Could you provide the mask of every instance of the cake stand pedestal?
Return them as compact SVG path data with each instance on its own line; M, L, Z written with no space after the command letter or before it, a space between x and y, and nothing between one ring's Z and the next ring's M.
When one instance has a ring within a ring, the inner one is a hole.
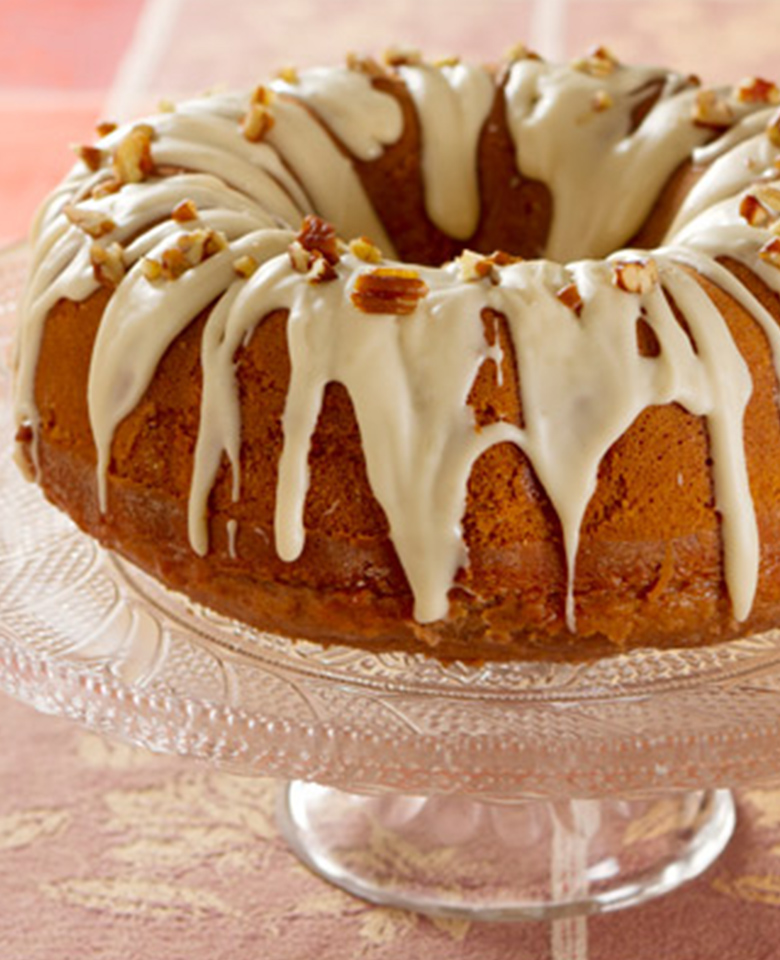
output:
M730 838L735 822L733 799L728 791L690 791L651 800L533 800L499 804L458 796L363 796L296 780L288 785L279 806L279 822L288 844L305 864L329 881L355 895L378 904L441 916L487 921L549 919L614 910L645 902L700 874L717 858Z
M340 887L372 901L447 916L502 920L558 917L630 906L672 889L703 871L721 852L734 828L734 807L728 788L780 778L780 631L702 650L641 651L588 664L489 664L476 668L401 655L377 655L263 634L201 609L101 550L18 476L6 439L0 446L0 688L35 707L152 750L186 756L249 775L271 775L290 781L280 800L279 820L287 841L305 863ZM24 250L0 257L0 321L6 323L18 293ZM7 374L0 369L0 437L11 437Z

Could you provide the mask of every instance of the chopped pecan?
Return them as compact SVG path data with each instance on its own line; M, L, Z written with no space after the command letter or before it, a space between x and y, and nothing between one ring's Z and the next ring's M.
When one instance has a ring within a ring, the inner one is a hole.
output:
M487 278L496 285L499 281L499 275L496 268L510 265L522 261L522 257L517 257L501 251L496 251L489 255L484 255L465 249L457 260L460 279L466 282L472 282Z
M367 237L361 237L351 240L349 246L350 252L357 258L365 262L372 263L379 263L382 259L382 254L379 248L372 243Z
M162 265L159 261L146 257L141 262L141 269L146 279L150 281L154 281L162 278Z
M90 247L90 257L95 278L101 285L112 289L118 286L125 274L124 253L122 246L117 241L106 247L96 242Z
M99 211L87 209L69 204L63 208L63 212L72 224L93 238L98 239L112 232L117 228L115 222Z
M386 64L391 67L406 66L417 66L422 65L423 61L422 55L420 51L416 49L393 47L389 47L383 54L383 59Z
M373 314L409 315L414 312L419 301L427 295L428 287L416 271L408 269L390 268L379 268L362 274L357 277L351 297L353 304L363 312Z
M657 264L652 258L627 261L619 261L613 264L613 271L612 280L614 285L623 291L636 294L646 294L658 283L660 278Z
M141 182L154 172L155 167L151 152L151 145L154 134L153 128L146 124L139 124L132 128L115 150L113 160L113 167L116 180L121 184Z
M99 148L87 145L74 145L73 149L75 153L89 169L94 172L101 168L104 157L104 152Z
M539 55L530 49L523 43L516 43L509 48L504 58L509 64L528 59L537 61L542 59Z
M776 268L780 269L780 237L774 237L762 246L757 255L764 261Z
M247 279L255 273L259 266L258 262L252 255L244 255L236 260L233 265L235 272L240 276Z
M310 251L306 250L298 240L294 240L287 249L292 267L296 272L302 273L306 273L309 268L311 257Z
M370 77L379 77L387 75L382 67L375 59L351 52L346 55L346 64L348 69L355 72L362 73Z
M269 131L273 128L275 121L271 108L274 94L272 90L264 86L258 86L253 92L251 96L248 110L241 120L241 127L244 138L252 142L260 142Z
M180 202L173 210L171 216L174 221L181 223L189 222L197 219L199 215L196 204L192 200L186 199Z
M110 121L102 121L97 124L96 131L99 137L104 137L115 131L117 128L117 124Z
M772 217L769 211L759 200L754 194L749 194L743 197L739 207L739 214L746 222L752 226L760 227L767 226L770 222Z
M338 239L334 225L315 215L306 215L296 239L305 250L312 252L318 251L329 263L334 264L338 263L340 258Z
M591 101L594 112L599 113L604 112L610 109L614 106L614 99L608 91L602 89L597 91L593 96Z
M609 50L602 46L598 46L589 52L587 56L576 60L572 64L573 68L595 78L604 78L612 75L619 65L618 61Z
M735 119L733 109L724 96L716 90L710 89L698 91L692 107L692 119L695 125L721 131L731 126Z
M227 239L223 233L210 229L199 229L179 236L175 245L163 251L159 263L151 258L146 258L143 265L144 275L150 280L164 279L169 280L176 280L189 270L197 266L216 254L226 249L228 245Z
M276 74L277 78L287 84L293 86L300 83L300 77L297 69L293 66L286 66L279 69Z
M774 105L780 103L780 90L774 82L758 77L750 77L742 80L735 88L735 96L738 101L744 103L760 103Z
M311 265L307 273L308 283L317 284L333 281L337 278L337 273L334 267L319 251L315 251Z
M101 180L94 186L90 192L90 196L96 200L114 193L118 191L122 185L118 179L113 175Z
M576 284L573 282L557 291L556 297L562 304L570 309L579 317L584 306L584 302Z

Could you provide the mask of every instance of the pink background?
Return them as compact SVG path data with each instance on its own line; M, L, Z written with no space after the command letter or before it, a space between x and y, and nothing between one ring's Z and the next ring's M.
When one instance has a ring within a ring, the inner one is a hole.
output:
M274 783L263 780L244 780L107 742L0 696L0 727L5 733L0 766L0 952L1 960L229 960L328 958L474 958L480 960L658 960L762 960L780 955L780 791L748 791L739 796L741 818L736 838L716 866L682 892L632 912L554 925L492 926L455 921L439 922L363 904L323 884L299 866L278 835L273 819ZM421 47L435 56L457 53L490 60L521 39L550 58L569 57L602 42L624 59L660 62L714 80L734 81L748 74L780 78L780 2L754 0L400 0L376 5L362 0L281 0L276 4L222 0L0 0L0 245L23 238L36 204L72 163L68 143L89 141L97 119L126 117L150 104L221 83L256 84L279 66L337 62L347 50L379 52L391 44Z

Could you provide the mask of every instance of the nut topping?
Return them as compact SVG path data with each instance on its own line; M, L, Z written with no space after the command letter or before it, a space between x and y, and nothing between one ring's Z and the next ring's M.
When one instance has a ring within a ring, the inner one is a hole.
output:
M749 225L757 227L763 227L768 225L772 218L770 213L755 195L749 194L742 198L739 208L739 214Z
M605 78L613 74L619 65L618 60L602 45L589 52L585 58L579 58L573 62L572 67L577 70L595 78Z
M423 64L422 54L419 50L406 48L390 47L384 52L383 57L384 62L390 67L409 66L418 66Z
M307 273L307 279L310 284L318 284L332 281L337 278L337 273L334 267L319 251L315 251L311 265Z
M652 258L642 260L624 261L619 261L613 264L613 275L612 280L614 285L623 291L636 294L646 294L658 283L660 278L657 264Z
M298 71L294 66L286 66L279 69L276 74L277 78L287 84L293 86L300 83L300 79Z
M139 124L131 129L118 146L113 156L113 168L116 180L121 184L141 182L154 172L155 167L151 152L151 143L155 133L151 126L144 124Z
M272 128L275 122L273 114L270 108L274 95L272 91L263 86L258 86L254 91L250 99L249 109L241 121L241 127L244 138L252 142L260 142Z
M189 222L197 219L199 215L196 204L192 200L186 199L178 204L172 212L171 216L173 220L179 223Z
M433 61L433 66L437 68L455 67L461 63L461 58L453 55L453 56L442 57Z
M708 89L698 91L692 109L692 119L695 125L721 131L731 126L734 121L734 114L732 108L722 94L715 90Z
M570 309L579 317L584 306L584 302L576 284L572 282L557 291L556 297L562 304Z
M780 237L774 237L761 247L758 253L759 258L774 267L780 269Z
M379 268L362 274L357 277L351 297L353 304L362 312L373 314L409 315L415 311L418 303L428 292L428 287L415 270L393 268Z
M310 283L322 283L336 279L335 265L340 261L339 241L335 229L332 224L314 215L308 215L304 220L300 231L295 241L289 246L288 251L293 269L301 273L307 274Z
M117 128L117 124L110 121L102 121L96 125L96 131L99 137L104 137L115 131Z
M100 211L78 207L72 204L68 204L63 208L63 212L70 222L85 233L95 239L101 238L116 229L114 221L107 217Z
M473 282L488 278L496 285L499 281L499 275L496 268L511 265L522 261L522 258L508 254L503 251L496 251L492 254L487 256L466 249L456 261L459 267L459 278L465 282Z
M504 59L510 64L528 59L537 60L542 59L539 55L531 50L524 43L515 43L506 53Z
M95 278L103 286L112 289L117 287L125 275L124 252L122 247L119 243L115 242L106 248L98 243L93 243L90 249L90 257Z
M104 156L103 151L97 147L86 145L73 145L73 151L91 171L95 172L101 167Z
M338 263L340 259L338 239L334 225L315 215L307 215L303 221L301 229L296 239L304 249L310 252L319 252L329 263L334 264Z
M365 262L372 263L379 263L382 259L382 254L379 248L372 243L367 237L361 237L352 240L349 244L349 250L355 257Z
M774 105L780 103L780 90L774 82L756 77L750 77L742 80L735 88L735 95L737 100L742 103L760 103Z
M145 258L142 267L145 277L151 281L159 279L176 280L187 272L228 247L228 242L224 233L210 229L199 229L179 236L175 245L163 251L159 262L151 258Z
M252 255L244 255L235 261L233 265L235 272L240 276L247 279L255 273L259 266L258 262Z
M349 70L364 74L370 77L375 77L386 76L385 72L381 66L375 59L359 55L353 52L349 52L346 57L346 65Z

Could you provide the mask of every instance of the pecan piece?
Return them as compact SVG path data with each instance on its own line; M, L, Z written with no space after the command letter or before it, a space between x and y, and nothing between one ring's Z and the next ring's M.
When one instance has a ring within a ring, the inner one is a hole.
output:
M72 149L76 155L87 167L91 171L96 172L101 166L103 161L104 155L103 151L99 148L87 145L74 145Z
M117 287L125 275L124 251L121 245L116 242L107 247L105 247L98 243L93 243L90 249L90 257L95 278L103 286L112 289Z
M576 283L572 282L556 292L557 299L566 307L572 310L576 316L580 317L584 304L582 298Z
M252 94L248 110L241 120L241 129L244 137L251 142L260 142L274 125L275 119L271 110L271 104L273 100L273 91L263 86L258 86Z
M774 267L780 269L780 237L774 237L761 247L758 253L759 258Z
M423 57L419 50L412 48L402 48L393 46L384 51L383 55L383 59L386 64L391 67L408 66L419 66L423 64Z
M252 256L247 254L237 259L233 265L235 272L246 280L253 275L259 267L259 262Z
M695 125L719 131L730 127L734 121L734 114L732 108L725 98L717 91L712 89L698 90L692 109L692 119Z
M118 146L114 153L113 162L114 173L117 181L121 184L141 182L154 172L155 167L151 152L151 144L154 134L153 128L145 124L139 124L131 129Z
M595 78L605 78L613 74L619 65L618 61L609 50L602 46L598 46L589 52L586 57L577 59L572 64L573 68Z
M521 262L523 258L514 256L502 251L496 251L489 255L482 255L470 250L465 250L457 260L460 279L465 282L473 282L487 278L496 285L499 281L499 275L496 268L510 265L516 263Z
M338 238L334 226L316 215L307 215L304 220L300 231L296 239L304 249L310 252L318 251L330 263L335 265L340 259Z
M369 272L361 274L357 277L351 297L353 304L363 312L373 314L409 315L414 312L419 301L427 295L428 287L415 270L393 268L378 268Z
M743 197L739 207L739 214L749 225L757 227L767 226L772 218L770 213L754 194L749 194Z
M613 264L613 273L612 280L614 285L623 291L636 294L646 294L658 283L660 278L657 264L653 259L648 258L643 260L619 261Z
M742 80L735 88L735 96L738 101L744 103L760 103L774 105L780 103L780 90L774 82L758 77L751 77Z
M367 237L361 237L351 240L349 246L350 252L357 258L365 262L372 263L379 263L382 259L382 254L379 248L372 243Z
M95 239L101 238L116 229L114 221L107 217L100 211L87 209L68 203L63 209L64 214L72 224L90 236Z
M180 202L173 210L171 216L174 221L181 223L189 222L197 219L199 214L195 203L192 200L186 199Z

